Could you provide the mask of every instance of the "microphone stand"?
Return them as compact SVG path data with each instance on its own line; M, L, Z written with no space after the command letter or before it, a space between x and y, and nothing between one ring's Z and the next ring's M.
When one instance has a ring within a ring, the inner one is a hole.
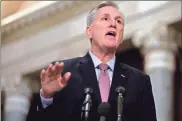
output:
M122 102L123 104L123 98L122 93L119 93L117 99L118 97L117 107L118 105L117 110L118 116L117 121L122 121L122 111L123 107Z
M84 121L88 121L88 120L90 109L92 105L91 95L93 91L91 88L85 88L84 93L86 94L85 99L83 103L82 108L82 109L81 117L82 121L84 116Z
M122 117L123 105L123 99L124 101L123 94L122 94L125 90L125 88L121 86L117 87L115 91L118 93L117 102L117 115L118 113L117 121L122 121Z

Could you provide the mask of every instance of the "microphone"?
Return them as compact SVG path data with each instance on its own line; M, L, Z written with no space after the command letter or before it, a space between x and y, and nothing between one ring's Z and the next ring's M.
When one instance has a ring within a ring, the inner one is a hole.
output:
M89 88L86 88L85 87L84 92L86 96L85 95L85 100L84 100L83 105L84 107L83 106L85 120L86 121L88 120L90 109L92 105L91 94L93 93L93 89Z
M106 121L106 117L109 112L111 107L109 103L105 102L104 102L100 104L98 108L98 113L99 113L101 117L100 116L100 121Z
M117 112L118 118L117 116L117 121L122 121L122 117L123 103L123 99L124 101L122 93L126 92L125 91L125 88L121 86L118 86L115 91L118 93L117 102Z

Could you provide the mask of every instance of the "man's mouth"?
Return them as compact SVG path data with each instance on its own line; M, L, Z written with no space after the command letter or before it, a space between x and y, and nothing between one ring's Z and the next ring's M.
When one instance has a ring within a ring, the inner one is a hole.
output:
M115 37L116 36L116 32L112 31L110 31L105 34L111 36Z

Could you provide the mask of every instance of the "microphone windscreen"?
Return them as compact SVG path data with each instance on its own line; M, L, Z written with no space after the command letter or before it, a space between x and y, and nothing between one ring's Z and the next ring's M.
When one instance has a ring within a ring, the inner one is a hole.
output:
M125 92L125 88L121 86L119 86L114 90L118 93L124 93Z
M104 102L100 104L98 108L98 113L102 116L106 116L109 112L111 107L109 103L105 102Z
M93 89L92 88L85 88L84 91L85 94L89 94L87 93L91 94L93 91Z

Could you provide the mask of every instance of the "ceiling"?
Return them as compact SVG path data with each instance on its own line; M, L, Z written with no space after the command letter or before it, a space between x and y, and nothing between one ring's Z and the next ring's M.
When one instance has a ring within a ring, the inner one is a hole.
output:
M40 1L2 1L1 4L1 17L2 19L16 13L17 12L19 12L38 3Z

